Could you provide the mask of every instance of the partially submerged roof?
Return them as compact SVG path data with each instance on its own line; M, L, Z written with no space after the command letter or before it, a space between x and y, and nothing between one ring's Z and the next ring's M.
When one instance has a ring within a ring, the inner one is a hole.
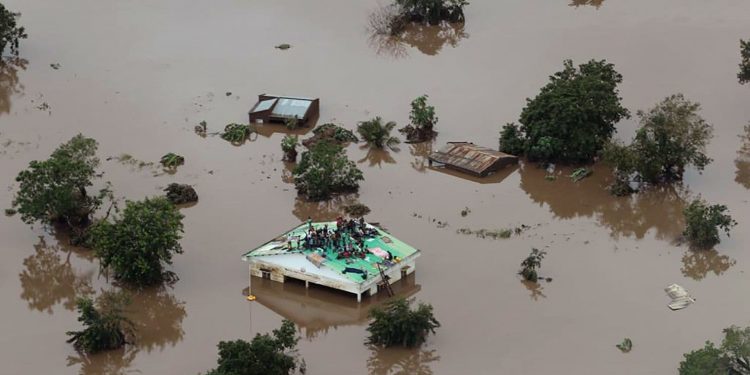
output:
M437 151L431 153L428 158L431 162L435 162L443 164L447 167L459 170L468 173L480 176L485 176L507 165L517 163L518 157L467 142L449 142L444 147Z
M249 110L250 122L256 122L259 120L271 122L271 121L282 122L288 119L298 119L302 121L306 121L313 117L317 116L319 112L319 99L313 98L282 96L261 94L263 95L259 95L258 102Z

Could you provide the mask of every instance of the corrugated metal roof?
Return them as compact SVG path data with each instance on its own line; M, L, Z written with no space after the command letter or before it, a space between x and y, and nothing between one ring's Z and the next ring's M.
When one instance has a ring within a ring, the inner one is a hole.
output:
M436 162L461 169L466 170L479 175L484 175L486 171L493 167L500 161L507 161L507 159L518 159L514 156L466 142L450 142L441 149L430 154L429 159Z
M295 118L303 119L308 109L313 101L301 99L279 98L277 103L272 112L274 116L289 118Z
M273 99L265 100L258 102L255 106L251 111L251 113L254 113L264 111L269 109L276 103L277 99L275 98Z

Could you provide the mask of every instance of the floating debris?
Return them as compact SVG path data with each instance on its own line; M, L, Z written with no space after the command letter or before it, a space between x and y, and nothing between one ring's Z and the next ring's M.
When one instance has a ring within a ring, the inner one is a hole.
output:
M54 63L50 64L50 67L55 70L58 70L61 66L61 64L57 63Z
M290 44L284 43L282 44L280 44L274 47L277 49L284 50L286 50L292 47Z
M664 290L667 294L673 301L667 305L672 311L683 309L695 302L695 299L691 297L687 291L681 286L676 284L671 284Z
M232 95L232 92L226 92L225 94L227 97Z
M185 160L183 156L175 154L170 152L166 154L160 159L160 163L166 168L176 168L176 167L184 164Z
M349 215L353 217L362 217L370 213L371 211L369 207L361 203L355 203L344 206L344 212Z
M124 153L118 156L111 156L106 159L108 161L113 160L117 161L121 164L125 165L129 165L135 168L142 169L146 167L151 167L155 164L152 162L147 162L134 158L131 154Z
M520 235L522 232L530 227L522 224L521 226L513 228L495 229L496 230L485 229L473 230L469 228L460 228L455 232L459 234L470 235L474 235L479 238L501 239L505 239L510 238L513 234Z
M190 203L198 201L198 196L194 188L190 185L186 184L170 183L164 191L166 192L166 197L171 203L175 204L179 204Z
M11 208L8 208L4 210L5 215L8 216L12 216L16 214L17 212L16 210Z
M468 207L465 207L460 213L462 217L466 217L471 211Z
M569 177L575 182L577 182L589 176L593 173L590 169L583 167L584 168L579 168L573 171L573 172Z
M616 347L622 351L623 353L627 353L631 351L632 349L632 340L629 338L625 338L621 343L616 345Z
M194 128L195 133L201 136L202 137L206 137L207 133L207 122L205 121L201 121L198 126L197 124Z

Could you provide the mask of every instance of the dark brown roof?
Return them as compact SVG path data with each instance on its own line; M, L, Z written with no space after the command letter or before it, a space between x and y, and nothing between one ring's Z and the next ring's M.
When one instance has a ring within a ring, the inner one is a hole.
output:
M435 162L444 164L449 167L453 167L471 173L482 176L497 170L505 165L517 162L518 157L467 142L450 142L441 149L430 154L429 159Z

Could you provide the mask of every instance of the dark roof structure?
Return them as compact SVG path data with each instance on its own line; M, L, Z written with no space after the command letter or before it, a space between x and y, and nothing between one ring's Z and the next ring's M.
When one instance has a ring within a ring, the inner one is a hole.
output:
M428 157L429 161L442 164L446 167L477 176L484 177L508 165L517 163L518 157L467 142L449 142L444 147L437 151L431 153Z
M251 123L260 121L264 122L284 122L290 119L297 119L301 125L305 125L310 119L316 118L319 114L319 99L280 96L262 94L258 96L258 101L249 112L249 120Z

